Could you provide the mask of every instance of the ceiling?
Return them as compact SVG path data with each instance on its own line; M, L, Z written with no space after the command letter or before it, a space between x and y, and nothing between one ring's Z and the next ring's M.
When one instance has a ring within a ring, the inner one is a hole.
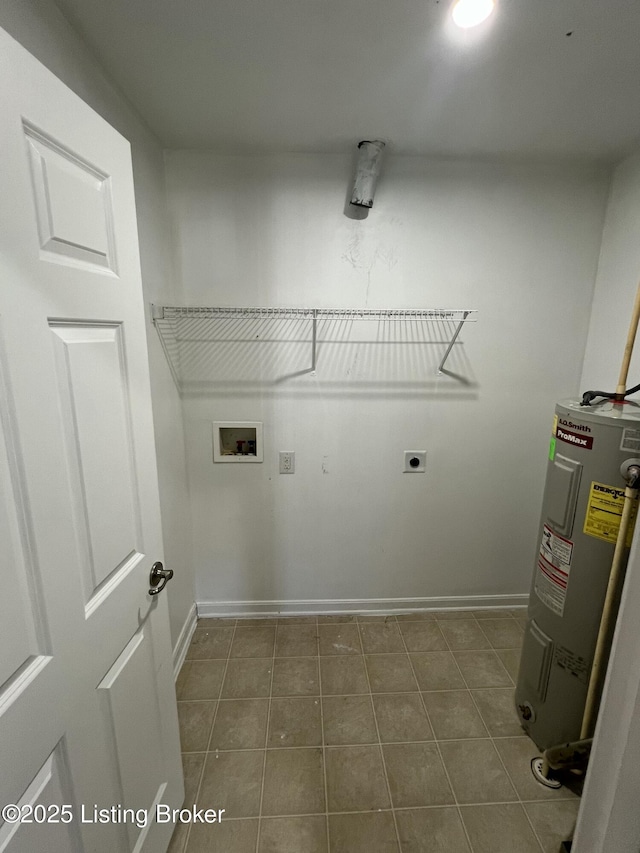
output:
M459 157L564 158L616 160L640 143L640 0L498 0L493 18L473 31L458 31L450 21L451 0L57 0L58 5L165 147L241 152L343 151L362 138L381 138L397 153Z

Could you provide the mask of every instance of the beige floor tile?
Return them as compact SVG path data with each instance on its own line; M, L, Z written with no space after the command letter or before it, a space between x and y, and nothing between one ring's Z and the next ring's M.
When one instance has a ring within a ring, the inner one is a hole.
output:
M456 691L426 692L422 694L436 739L484 738L488 736L488 732L468 690Z
M540 853L540 848L521 805L516 804L467 806L461 808L462 817L471 841L474 853Z
M267 750L262 814L268 816L325 813L325 805L322 749L291 749Z
M511 612L511 616L516 619L516 620L521 627L525 630L528 619L528 613L527 608L521 608L519 609L513 609Z
M318 625L319 639L319 647L320 655L350 655L361 654L362 650L359 635L358 624L344 624L333 625L329 624Z
M429 806L454 804L455 800L436 745L432 743L411 743L383 745L384 759L394 808Z
M379 746L354 746L352 747L332 747L325 750L328 807L328 812L366 811L389 808L390 804Z
M435 621L436 617L436 611L419 611L417 612L402 614L396 614L396 619L398 622L419 621Z
M360 624L360 632L363 649L366 654L404 652L404 645L396 622L381 621L383 622L368 622Z
M466 686L452 653L448 651L440 651L438 652L427 652L411 653L410 658L414 668L420 690L444 690L462 688Z
M409 659L406 654L392 654L388 655L377 655L365 656L366 665L373 693L410 692L417 690L417 685Z
M328 745L366 744L378 743L378 739L371 699L367 694L363 696L328 696L323 699L322 708L324 743Z
M514 706L514 690L510 688L491 688L480 690L473 690L472 694L491 736L496 737L521 736L523 732Z
M237 698L257 698L269 696L272 676L273 661L270 657L265 659L243 659L229 660L220 698L226 699Z
M195 824L192 828L186 853L255 853L258 830L258 820L227 820L218 824Z
M549 800L572 799L577 796L566 787L555 789L549 788L536 781L531 772L530 763L532 758L538 756L540 752L532 741L526 736L509 738L500 738L495 740L496 747L522 801L535 800Z
M179 701L181 699L185 684L188 678L192 662L185 660L181 668L175 683L176 697Z
M420 696L416 693L380 694L372 696L380 735L381 742L387 743L432 740L434 735L427 719Z
M276 657L287 657L318 656L318 632L315 624L284 624L278 626L275 653Z
M216 750L259 749L265 747L267 719L269 703L269 699L245 699L241 700L224 700L220 701L211 737L209 749L212 751Z
M226 660L189 661L182 670L188 669L182 685L179 698L185 700L216 700L219 696L226 665Z
M191 752L206 751L212 726L217 702L178 702L178 713L180 729L181 748L183 752Z
M383 623L392 624L396 623L396 616L393 614L359 614L356 618L358 623L362 624L365 623Z
M268 617L237 618L236 627L276 627L278 623L278 618L273 616Z
M312 615L304 615L302 616L282 616L278 618L278 625L299 624L305 624L316 625L318 616Z
M443 622L440 626L440 629L445 638L450 649L454 650L465 649L486 649L491 648L490 644L475 619L460 619Z
M194 633L193 637L186 656L187 660L197 660L227 658L234 631L234 627L215 627L213 628L197 628Z
M320 691L319 686L318 658L302 657L304 658L290 658L276 659L274 663L272 694L274 696L319 695Z
M208 753L198 800L198 807L204 809L226 809L224 818L252 817L259 815L262 776L264 757L264 750Z
M473 615L477 620L490 619L511 618L513 614L511 608L486 608L484 609L471 611Z
M523 637L523 630L516 620L510 618L506 619L482 620L480 624L482 629L493 648L500 649L520 649Z
M275 641L276 627L236 627L230 654L230 658L253 658L268 657L272 655Z
M331 853L376 853L399 853L396 833L392 813L388 811L362 814L329 815L330 849Z
M197 791L199 786L205 759L205 753L188 753L182 755L182 761L185 789L185 806L188 807L195 804Z
M517 800L517 796L491 740L480 740L444 741L440 743L440 750L458 802L466 804L508 802Z
M457 808L450 807L444 808L430 808L403 810L396 812L396 817L401 845L402 853L471 853Z
M562 841L572 838L572 834L576 823L579 807L579 799L569 801L526 803L524 807L527 813L545 853L558 853Z
M327 853L327 836L326 819L324 815L288 818L264 818L261 823L258 853Z
M337 656L320 658L321 688L323 695L339 695L368 693L369 689L363 656Z
M512 684L510 677L495 651L457 651L453 653L468 688L497 687L506 687Z
M167 852L168 853L184 853L187 837L189 833L189 824L177 823L174 829Z
M235 617L200 617L197 622L197 628L226 627L234 627L237 621Z
M283 747L322 746L321 710L319 697L297 697L295 698L275 698L271 700L271 707L267 745L272 748Z
M447 645L438 623L434 622L425 621L423 622L405 622L400 624L400 628L408 651L432 651L447 650Z
M324 615L318 616L318 624L338 624L357 623L357 616L354 614L334 614L332 615Z
M497 653L501 661L515 684L517 684L521 655L521 649L498 649Z
M469 619L472 615L472 611L465 609L444 609L435 611L435 616L438 622L462 619Z
M182 754L182 759L185 787L185 796L184 807L188 808L194 804L206 755L203 753ZM183 853L190 826L186 823L177 822L167 853Z

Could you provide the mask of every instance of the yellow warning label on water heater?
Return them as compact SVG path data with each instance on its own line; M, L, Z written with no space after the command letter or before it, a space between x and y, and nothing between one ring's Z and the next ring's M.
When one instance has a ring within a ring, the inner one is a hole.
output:
M553 425L552 430L552 435L555 437L557 434L558 420L558 415L554 413Z
M588 502L583 531L586 534L600 539L615 544L618 534L624 505L624 489L592 481ZM633 504L626 545L630 546L634 528L637 511L637 499Z

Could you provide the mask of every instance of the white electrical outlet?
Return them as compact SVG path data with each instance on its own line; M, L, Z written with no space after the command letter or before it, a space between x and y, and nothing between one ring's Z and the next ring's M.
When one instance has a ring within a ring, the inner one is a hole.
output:
M423 450L419 451L404 451L404 465L403 472L408 473L424 473L426 470L426 451Z
M295 473L295 452L291 451L281 451L279 454L279 474L291 474Z

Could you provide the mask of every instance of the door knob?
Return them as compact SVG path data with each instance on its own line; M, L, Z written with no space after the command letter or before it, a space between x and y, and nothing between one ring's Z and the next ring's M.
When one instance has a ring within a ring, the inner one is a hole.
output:
M164 569L162 562L158 561L152 565L149 579L151 587L149 590L149 595L156 595L162 591L168 582L173 576L173 570L169 569Z

